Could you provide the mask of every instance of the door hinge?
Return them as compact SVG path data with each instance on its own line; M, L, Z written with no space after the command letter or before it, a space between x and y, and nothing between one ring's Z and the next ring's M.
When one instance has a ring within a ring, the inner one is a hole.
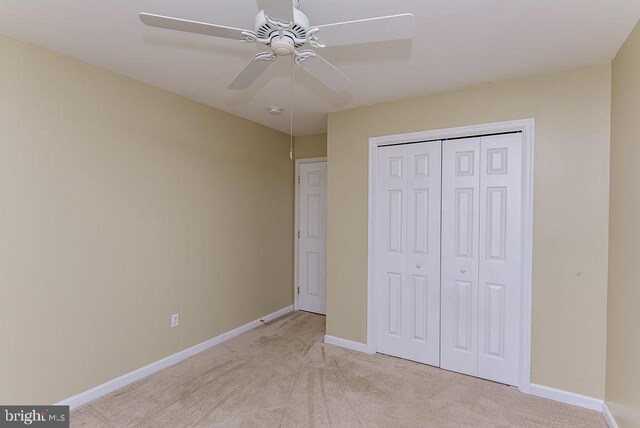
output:
M297 294L300 294L300 288L298 285L297 290Z
M298 180L299 185L301 183L301 179L299 175L298 178L297 177Z
M300 231L298 231L297 234L297 238L300 239Z

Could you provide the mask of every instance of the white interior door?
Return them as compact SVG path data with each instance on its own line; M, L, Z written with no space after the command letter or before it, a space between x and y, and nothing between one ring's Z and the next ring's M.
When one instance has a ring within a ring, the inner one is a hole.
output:
M377 348L379 352L434 365L439 365L440 307L440 236L441 142L419 143L378 148L377 184L378 188L377 211L377 251L376 256Z
M441 345L441 367L446 369L477 376L478 372L478 321L479 237L479 184L480 138L470 138L443 142L442 173L442 257L441 287L442 297L441 308L442 312Z
M326 178L327 166L326 162L317 162L313 163L301 163L299 169L299 220L298 243L298 309L326 315L326 201L327 197L326 188Z
M510 134L448 141L443 144L442 267L442 304L441 367L451 370L512 385L517 385L520 331L520 307L522 251L522 134Z

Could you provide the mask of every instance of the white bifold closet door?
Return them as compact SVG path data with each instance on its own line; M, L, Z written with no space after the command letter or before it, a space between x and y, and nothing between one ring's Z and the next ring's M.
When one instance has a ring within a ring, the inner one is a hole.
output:
M512 385L517 385L520 338L520 305L522 254L522 135L518 133L447 141L443 145L442 170L442 294L441 367L447 369Z
M470 375L477 375L478 323L478 310L479 250L479 186L480 138L446 141L443 148L442 169L442 268L441 274L442 288L442 308L441 367Z
M376 224L376 257L377 347L378 352L437 366L440 360L440 224L441 202L441 142L424 143L381 147L378 151Z

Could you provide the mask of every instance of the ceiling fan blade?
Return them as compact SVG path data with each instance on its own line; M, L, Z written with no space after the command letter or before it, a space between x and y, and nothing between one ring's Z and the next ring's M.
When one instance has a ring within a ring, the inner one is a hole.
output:
M145 25L155 27L205 35L230 39L245 40L244 32L248 31L240 29L188 20L145 13L139 13L140 19Z
M263 0L262 4L264 12L272 19L285 23L293 22L294 18L293 4L292 0Z
M411 13L360 20L337 23L317 26L318 30L317 35L319 43L327 47L345 45L368 43L396 40L409 39L413 35L414 17Z
M315 52L315 55L305 59L300 63L300 67L319 81L332 90L339 93L348 91L353 86L353 81L339 70Z
M252 60L227 87L228 89L237 90L247 89L252 83L270 67L277 58L276 56L269 52L264 52L256 55Z

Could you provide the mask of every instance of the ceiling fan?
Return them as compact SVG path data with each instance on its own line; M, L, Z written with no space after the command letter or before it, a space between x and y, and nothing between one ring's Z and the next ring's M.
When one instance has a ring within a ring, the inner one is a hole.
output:
M144 24L149 26L248 42L262 43L271 50L258 53L252 60L229 85L228 89L239 90L247 88L280 57L292 56L295 64L335 92L346 92L354 82L314 51L306 47L318 48L405 39L411 38L414 16L409 13L323 25L312 26L308 17L299 10L300 0L262 0L263 8L256 16L254 31L141 12L139 16Z

